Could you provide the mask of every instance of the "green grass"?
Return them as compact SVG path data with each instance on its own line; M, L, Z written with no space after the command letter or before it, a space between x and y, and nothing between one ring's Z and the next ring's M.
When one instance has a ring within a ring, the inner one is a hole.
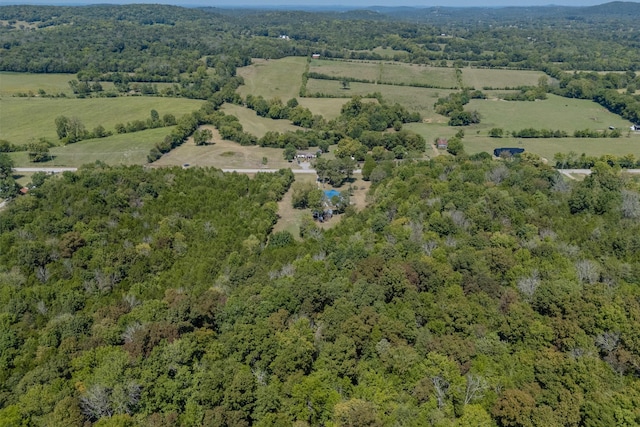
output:
M278 97L285 102L290 99L298 97L304 71L306 66L306 58L300 57L287 57L282 59L272 60L268 60L254 59L252 65L237 70L238 75L244 78L244 85L239 88L238 93L245 98L248 94L260 95L267 99Z
M625 133L631 123L609 112L598 104L588 100L570 99L548 94L548 100L530 102L524 101L473 100L464 108L468 110L477 110L481 115L481 124L473 128L484 133L494 127L499 127L509 131L532 127L538 129L563 130L571 134L576 130L583 129L603 130L611 126L622 128Z
M439 87L456 87L457 83L454 70L450 68L442 68L413 64L379 61L364 62L360 61L342 61L317 59L311 61L310 72L315 72L338 78L351 78L368 80L373 82L412 85L427 85Z
M19 93L23 93L27 94L30 92L37 95L39 89L43 89L48 94L53 94L64 93L71 96L72 92L69 86L68 82L77 78L75 74L38 74L24 73L0 72L0 96L10 96Z
M39 163L33 163L29 162L26 152L10 153L17 166L28 167L34 167L39 166L44 167L61 166L76 167L99 160L112 165L122 164L126 165L141 164L147 163L147 155L156 142L160 141L171 131L172 127L165 127L127 134L118 134L106 138L86 140L73 144L52 148L51 153L54 158L50 161Z
M0 139L4 139L16 144L23 144L43 136L57 142L55 123L55 118L61 115L69 117L77 117L89 131L100 124L112 132L116 123L137 120L146 120L149 116L151 108L157 110L161 116L170 112L178 117L191 112L199 108L204 101L175 98L149 97L120 97L116 98L59 99L39 98L0 98Z
M465 86L473 87L476 89L482 89L483 87L502 88L524 86L536 86L540 77L545 76L545 74L539 71L517 70L489 69L465 68L462 71L462 79Z
M572 151L579 154L584 153L591 156L600 156L606 154L621 156L628 154L634 154L636 158L640 157L640 136L634 134L629 137L598 139L564 138L556 139L526 139L504 138L496 139L484 136L475 135L467 131L467 135L463 141L467 153L474 153L484 151L492 153L495 148L504 147L520 147L547 159L552 162L555 154L559 152L566 153Z
M299 104L307 108L315 115L320 115L329 120L336 118L339 116L343 105L347 102L347 99L339 98L298 98Z
M269 131L274 131L283 133L289 131L295 131L303 128L292 125L289 120L275 120L258 116L253 110L233 104L225 104L222 109L227 114L237 116L243 126L243 130L260 138Z
M404 86L382 85L359 83L351 83L348 90L342 89L342 85L337 81L309 79L307 87L308 94L323 93L332 96L342 96L346 98L350 98L357 95L364 96L376 92L380 92L385 100L392 103L398 103L404 106L411 111L418 111L427 121L438 122L445 122L448 120L442 116L435 113L433 106L437 99L445 96L452 92L451 90L422 88Z

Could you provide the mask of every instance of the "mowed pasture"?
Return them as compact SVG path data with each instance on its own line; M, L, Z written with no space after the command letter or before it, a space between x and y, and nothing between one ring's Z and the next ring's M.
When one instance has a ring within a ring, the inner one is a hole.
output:
M174 114L176 118L196 110L202 105L204 101L179 98L145 97L134 97L72 99L58 98L0 98L0 139L4 139L16 144L24 144L41 137L47 138L53 141L57 141L55 118L61 115L78 118L89 131L101 124L105 129L113 131L116 123L124 123L135 120L145 120L150 117L150 112L153 108L162 116L169 113Z
M401 104L410 111L415 111L420 113L426 121L437 123L446 123L448 119L435 113L434 109L434 105L438 98L447 96L453 90L425 88L351 82L348 89L343 89L339 81L327 80L309 79L307 86L307 92L311 94L320 93L328 96L350 98L354 96L366 96L375 92L379 92L387 102ZM342 100L343 104L347 100Z
M258 116L255 111L248 108L233 104L226 103L221 109L226 114L236 116L239 120L243 127L243 130L259 138L263 136L269 131L274 131L282 133L303 129L303 128L294 125L288 120L281 119L277 120Z
M76 167L97 161L101 161L111 165L123 165L146 164L149 151L153 148L156 142L162 141L165 136L171 132L172 127L164 127L126 134L118 134L105 138L85 140L72 144L50 148L50 152L53 157L50 161L39 163L30 163L26 152L10 153L17 167L33 167L37 166L48 167L59 166Z
M77 78L75 74L40 74L24 73L0 72L0 96L10 96L18 94L32 94L37 95L40 89L44 90L47 94L53 95L61 93L71 96L73 92L70 87L68 82Z
M343 106L349 100L342 98L298 98L299 105L309 109L313 115L320 115L326 119L329 120L336 118L340 115L341 110Z
M285 57L285 58L273 60L253 59L251 65L237 69L237 74L244 79L244 85L238 88L238 92L241 96L245 97L249 94L256 96L262 95L266 100L278 97L285 101L299 96L299 92L302 82L302 76L305 70L307 58L301 57Z
M506 131L520 130L526 128L563 130L572 135L575 130L589 129L596 130L604 130L612 126L623 129L624 134L631 124L617 115L611 113L598 104L589 100L571 99L549 94L547 100L527 101L481 100L477 99L472 100L464 109L469 110L477 110L481 115L481 123L473 128L477 130L488 130L495 127L502 128Z
M481 90L483 87L487 87L499 89L506 88L511 88L523 86L536 86L540 78L547 74L537 71L521 70L487 69L471 68L462 68L462 80L465 86Z
M202 126L212 131L213 137L213 143L208 145L196 146L191 137L181 146L164 155L152 165L157 166L178 166L187 164L191 166L214 167L225 169L272 169L289 168L296 169L300 168L296 162L289 162L284 159L282 149L270 148L255 146L242 146L235 142L221 139L219 132L212 126ZM263 157L267 157L267 164L263 163Z
M366 80L376 83L385 83L397 85L404 85L431 86L441 88L457 88L457 82L454 69L446 68L431 67L422 65L380 61L365 62L361 61L348 61L315 59L311 61L309 71L327 75L336 79L349 78L361 80Z
M621 156L632 154L640 159L640 135L634 134L617 138L590 139L586 138L551 138L547 139L499 138L493 138L468 132L463 141L466 151L471 154L484 151L491 154L495 148L504 147L519 147L536 154L548 160L552 166L555 153L567 153L573 151L579 155L583 153L589 156L601 156L607 154Z

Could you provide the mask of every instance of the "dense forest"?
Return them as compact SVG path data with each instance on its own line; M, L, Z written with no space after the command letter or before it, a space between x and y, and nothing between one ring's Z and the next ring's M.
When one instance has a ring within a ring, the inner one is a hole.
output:
M333 230L323 231L309 221L299 241L287 232L269 233L277 215L276 202L293 182L291 171L249 177L208 169L146 169L91 165L58 178L38 175L39 186L0 213L2 306L0 421L2 425L82 426L87 420L101 426L295 425L579 426L637 425L640 421L640 186L638 181L601 161L586 180L569 184L532 154L506 162L462 154L388 168L371 191L371 207L359 213L347 208L344 219Z
M10 157L0 151L0 197L11 199L0 210L0 426L120 427L201 426L436 426L441 427L640 426L640 179L621 168L636 165L634 157L556 155L557 167L592 166L592 173L581 180L568 180L534 153L500 157L464 153L464 130L449 140L448 154L417 161L406 153L425 150L425 139L401 128L421 117L375 93L368 102L353 96L332 121L313 114L296 101L239 95L237 69L256 58L307 57L315 51L328 58L383 59L456 68L467 65L538 70L547 73L537 87L523 87L514 97L540 99L548 93L591 100L633 122L640 122L638 24L639 4L616 3L592 8L474 9L387 9L329 12L194 9L154 5L66 7L0 6L0 71L76 73L74 96L106 96L93 88L101 80L115 83L114 96L128 96L131 83L170 83L145 95L207 99L200 110L170 121L173 127L148 155L151 162L182 143L203 124L213 125L224 138L245 145L284 148L285 156L316 145L322 153L332 144L334 158L319 158L314 166L322 179L335 185L351 181L356 162L362 162L362 178L371 182L366 209L343 206L335 227L323 228L309 216L296 235L274 229L285 193L299 188L290 169L247 176L211 168L89 165L55 176L35 172L27 194L18 196ZM225 102L244 104L261 117L289 120L301 130L255 136L245 133L237 118L218 109ZM435 106L458 120L469 98L483 96L481 88L460 88ZM293 204L312 204L302 197Z

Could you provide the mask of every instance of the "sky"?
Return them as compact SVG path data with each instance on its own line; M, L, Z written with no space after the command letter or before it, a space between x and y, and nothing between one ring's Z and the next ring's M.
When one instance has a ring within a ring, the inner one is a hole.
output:
M0 0L0 5L15 4L78 4L111 3L125 4L138 3L159 3L186 6L241 7L262 7L285 6L293 8L300 7L327 7L333 4L340 8L375 6L400 6L427 7L439 6L462 7L477 7L481 6L490 7L519 6L542 6L551 4L565 6L591 6L606 3L610 0L355 0L334 1L330 0L181 0L74 0Z

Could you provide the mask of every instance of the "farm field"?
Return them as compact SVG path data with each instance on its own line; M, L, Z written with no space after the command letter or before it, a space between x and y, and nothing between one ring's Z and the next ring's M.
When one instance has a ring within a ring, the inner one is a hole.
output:
M285 57L285 58L274 60L254 59L253 64L242 68L238 68L237 73L239 76L243 77L245 84L238 88L238 93L245 98L249 93L257 96L261 95L266 99L271 99L275 97L279 97L285 102L288 100L299 96L299 92L302 81L302 74L304 73L307 59L302 57Z
M145 97L135 97L69 99L59 98L55 99L47 98L1 98L0 103L0 139L4 139L16 144L24 144L33 139L44 137L56 141L57 137L55 125L55 118L61 115L69 117L77 117L89 131L100 124L108 130L113 131L116 124L136 120L147 120L152 109L157 110L161 117L168 113L174 114L177 118L198 109L204 101L179 98Z
M349 100L342 98L297 98L300 105L307 108L315 115L320 115L329 120L336 118L340 115L342 106Z
M524 86L534 86L538 84L539 78L546 75L540 71L518 70L488 69L476 68L462 68L462 79L465 86L469 86L480 90L484 87L501 88Z
M594 139L574 138L527 139L503 138L492 138L478 135L468 132L463 141L466 151L470 154L484 151L492 153L495 148L504 147L518 147L523 148L527 151L537 154L553 163L553 158L555 154L560 152L567 153L572 151L578 154L584 153L589 156L601 156L607 154L611 154L615 156L623 156L629 154L634 154L636 158L640 158L640 135L631 135L630 137Z
M248 108L233 104L226 103L221 109L226 114L234 115L239 119L244 131L245 131L260 138L269 131L275 131L283 133L287 131L293 131L303 129L297 126L295 126L288 120L276 120L259 116L257 115L255 111Z
M181 146L164 155L152 165L157 166L179 166L187 163L192 166L211 167L234 169L258 169L262 168L273 169L286 168L299 169L298 163L289 163L283 157L283 149L269 148L254 146L244 146L232 141L222 140L217 130L212 126L203 126L202 128L210 129L213 134L213 144L201 146L196 146L191 137ZM263 165L262 161L263 157L267 158L267 164Z
M311 61L309 71L323 74L338 78L347 78L364 79L373 82L410 85L414 84L448 88L453 88L457 86L456 78L454 69L431 67L421 65L379 61L368 62L356 61L333 61L317 59Z
M603 130L611 126L621 128L626 132L631 123L609 112L601 106L589 100L571 99L549 94L548 99L539 101L530 101L472 100L464 109L469 110L476 110L481 114L482 120L480 124L473 128L487 130L496 126L510 131L528 128L562 130L572 133L576 130L583 129Z
M307 86L307 92L311 94L318 93L322 93L331 96L341 96L345 98L350 98L353 96L365 96L376 92L380 92L385 100L392 103L398 103L404 106L409 110L419 112L426 121L446 123L448 119L443 116L436 114L433 107L439 97L444 97L453 91L442 89L421 88L405 86L381 85L351 82L348 90L342 89L340 82L328 80L309 79Z
M72 95L72 91L68 83L71 80L76 79L76 74L38 74L26 73L0 72L0 96L11 96L20 93L28 94L30 92L37 95L39 89L43 89L48 94L54 94L63 93L67 95Z
M122 165L147 164L147 155L153 146L171 132L172 127L164 127L126 134L118 134L104 138L86 140L64 146L54 147L50 149L53 159L49 161L40 163L33 163L29 161L26 152L9 153L18 167L32 167L37 166L48 167L59 166L78 167L84 164L102 161L111 165Z

